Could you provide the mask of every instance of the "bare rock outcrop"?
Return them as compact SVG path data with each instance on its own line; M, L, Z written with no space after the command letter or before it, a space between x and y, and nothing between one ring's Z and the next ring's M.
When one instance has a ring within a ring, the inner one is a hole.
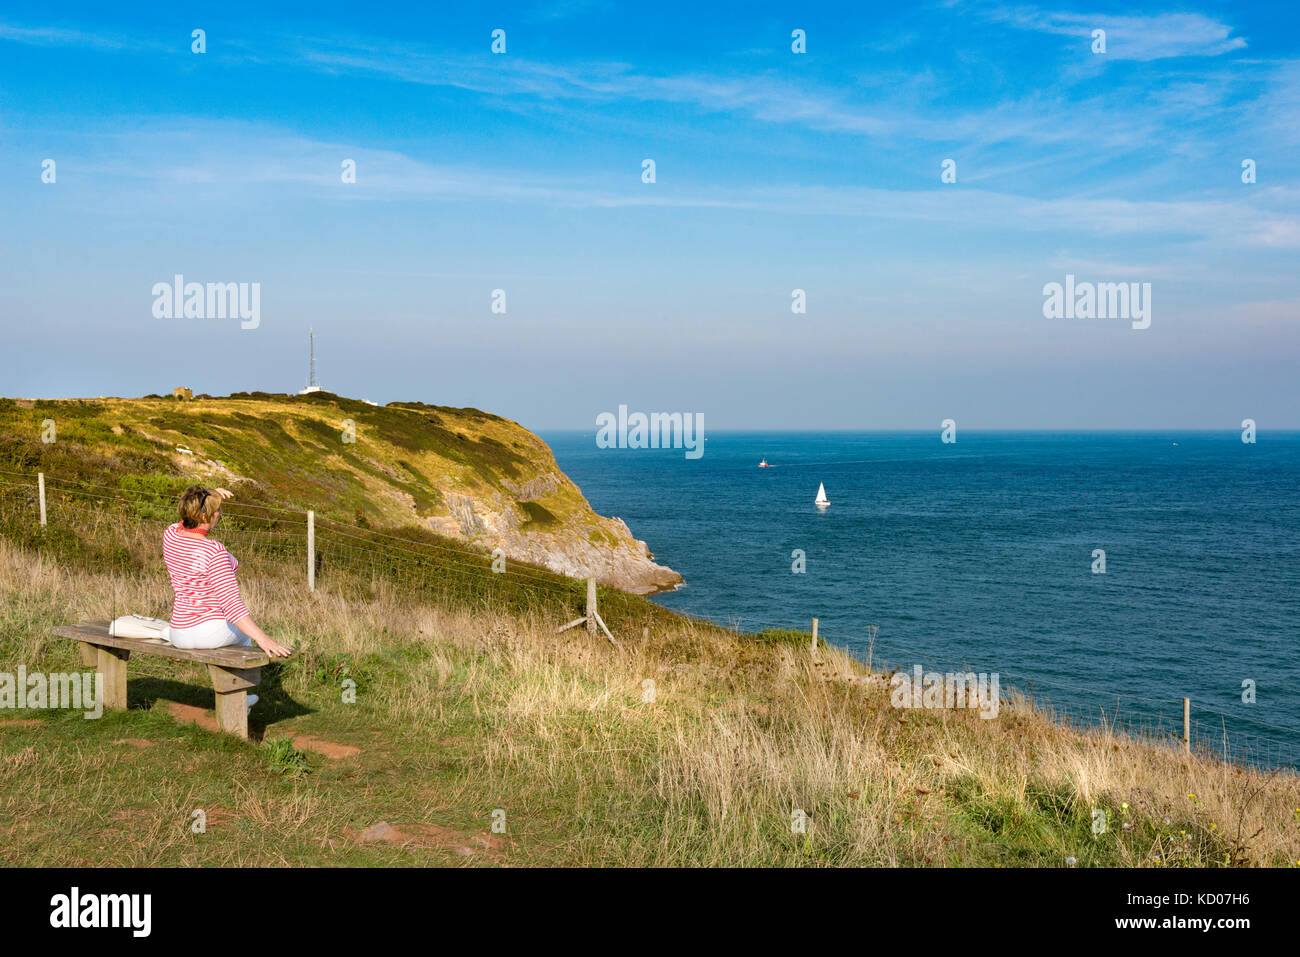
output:
M509 559L531 563L570 577L595 577L598 582L633 594L649 594L674 588L684 580L676 571L654 562L646 542L636 539L622 520L593 514L548 528L536 528L508 502L484 503L466 495L447 495L448 515L426 519L431 531L493 549L500 548Z

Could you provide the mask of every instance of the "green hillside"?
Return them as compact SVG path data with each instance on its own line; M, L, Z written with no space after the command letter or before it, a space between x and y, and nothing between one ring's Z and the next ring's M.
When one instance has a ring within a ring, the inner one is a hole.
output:
M515 422L477 410L404 403L380 406L319 391L305 396L241 392L225 397L70 400L0 400L0 471L29 474L41 470L59 482L170 496L195 481L236 490L238 503L316 512L321 517L366 528L419 528L575 577L591 577L624 590L643 593L674 585L681 578L657 564L621 522L594 514L578 488L561 472L547 444Z

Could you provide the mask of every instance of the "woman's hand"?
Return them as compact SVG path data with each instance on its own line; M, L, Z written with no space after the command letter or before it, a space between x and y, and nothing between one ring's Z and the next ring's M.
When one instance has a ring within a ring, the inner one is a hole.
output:
M214 490L223 500L233 498L233 492L230 491L224 488L218 488Z
M281 657L286 657L292 654L292 650L279 644L268 636L258 639L254 639L258 646L272 658Z
M292 649L286 647L271 639L253 620L251 616L247 615L235 623L236 628L246 635L272 658L281 657L286 657L292 654Z

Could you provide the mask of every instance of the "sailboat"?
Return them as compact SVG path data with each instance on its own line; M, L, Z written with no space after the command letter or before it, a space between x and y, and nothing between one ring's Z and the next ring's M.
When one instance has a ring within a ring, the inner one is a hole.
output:
M829 507L830 501L826 494L823 482L819 483L819 487L815 501L815 505L821 508Z

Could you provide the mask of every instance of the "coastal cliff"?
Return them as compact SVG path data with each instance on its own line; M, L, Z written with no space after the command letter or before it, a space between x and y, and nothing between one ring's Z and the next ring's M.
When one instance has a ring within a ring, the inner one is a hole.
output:
M476 409L400 403L381 406L320 391L304 395L237 393L227 397L48 400L0 400L0 467L18 471L44 471L57 478L128 490L168 490L184 480L227 485L241 501L316 512L335 521L375 528L414 526L565 575L586 578L638 595L674 588L682 576L655 562L648 548L621 520L596 514L575 484L559 469L548 445L517 423Z

